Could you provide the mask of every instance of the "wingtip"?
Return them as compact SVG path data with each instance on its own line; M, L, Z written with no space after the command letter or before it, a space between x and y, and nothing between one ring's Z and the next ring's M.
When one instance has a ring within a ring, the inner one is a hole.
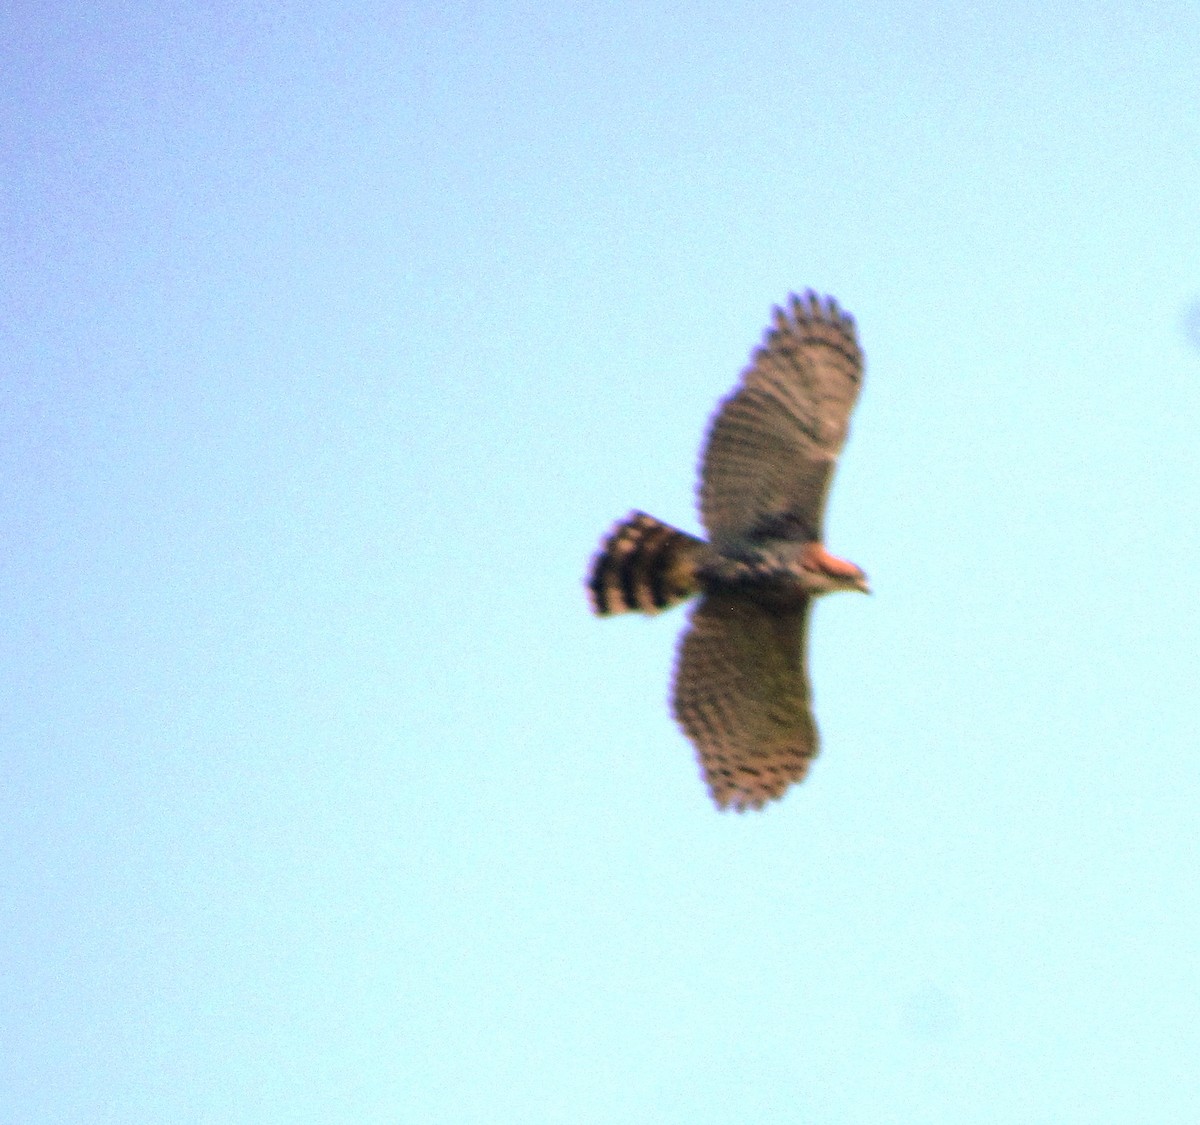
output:
M790 315L787 327L811 325L815 323L825 323L838 327L857 344L857 328L855 318L841 306L835 297L821 294L811 288L806 288L800 296L793 292L789 294L787 304ZM781 311L777 305L773 311L773 327L769 329L765 343L769 345L773 334L786 328L780 317Z

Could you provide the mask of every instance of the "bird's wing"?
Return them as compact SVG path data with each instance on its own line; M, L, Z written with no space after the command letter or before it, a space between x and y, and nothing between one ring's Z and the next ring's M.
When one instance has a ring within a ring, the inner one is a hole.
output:
M747 598L734 595L706 596L695 608L680 641L673 688L673 709L675 717L693 744L712 797L720 808L753 809L781 796L791 783L801 781L818 749L818 734L811 711L805 652L805 633L808 603L787 612L769 611Z
M825 500L838 455L848 435L849 419L863 381L863 361L852 319L830 298L822 299L810 291L801 299L792 294L787 310L775 308L774 323L743 373L740 385L720 406L711 425L702 457L699 496L702 521L718 547L732 540L760 537L807 541L821 539Z

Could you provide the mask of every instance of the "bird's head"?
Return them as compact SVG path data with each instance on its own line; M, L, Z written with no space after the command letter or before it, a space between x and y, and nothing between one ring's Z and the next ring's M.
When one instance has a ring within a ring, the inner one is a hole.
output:
M817 542L808 545L803 557L803 567L813 580L815 595L843 591L855 591L870 595L871 591L866 573L854 563L834 556Z
M825 592L829 593L843 591L858 592L870 595L872 593L866 573L855 565L853 573L832 574L827 572L822 575L825 583Z

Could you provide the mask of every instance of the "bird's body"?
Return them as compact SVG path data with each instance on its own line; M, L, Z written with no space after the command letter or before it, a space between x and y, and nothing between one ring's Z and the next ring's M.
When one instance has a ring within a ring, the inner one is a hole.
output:
M654 613L698 594L702 596L681 639L673 690L673 714L693 743L711 793L719 807L757 808L803 778L818 746L806 668L805 635L811 599L837 590L868 590L865 574L856 565L831 555L822 544L823 513L829 485L862 381L863 365L851 317L811 292L775 312L775 324L745 370L739 387L721 404L710 427L702 459L699 500L709 542L636 511L615 527L594 558L588 584L593 610L601 615L631 611Z

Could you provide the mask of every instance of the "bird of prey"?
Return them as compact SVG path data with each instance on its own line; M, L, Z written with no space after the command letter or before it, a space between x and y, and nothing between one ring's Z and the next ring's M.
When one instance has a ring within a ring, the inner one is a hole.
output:
M633 611L652 614L700 594L679 644L672 693L673 715L694 745L704 779L718 808L757 809L803 778L819 748L806 665L806 628L813 598L839 590L870 592L866 575L857 565L829 554L823 544L823 516L831 480L863 379L863 360L852 318L833 301L809 291L774 310L774 322L742 373L740 383L720 405L710 425L701 460L698 503L708 542L635 510L613 528L593 558L587 584L593 611L600 616Z

